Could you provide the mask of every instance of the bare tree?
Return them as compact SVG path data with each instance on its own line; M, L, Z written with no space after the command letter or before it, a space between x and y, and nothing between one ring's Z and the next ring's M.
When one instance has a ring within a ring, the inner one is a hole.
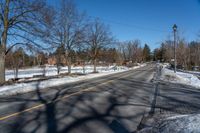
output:
M17 80L18 78L18 72L21 65L22 67L23 62L22 64L23 52L24 52L22 48L20 47L21 48L16 48L16 50L14 52L12 56L13 56L13 62L12 60L14 71L14 79Z
M101 22L99 21L101 20L97 19L93 21L89 26L87 36L88 34L87 38L87 42L90 52L90 56L93 62L94 68L93 72L97 72L96 69L97 61L99 54L100 50L105 47L112 43L113 39L113 37L112 37L108 27Z
M187 68L188 68L188 64L187 66L188 62L187 64L188 58L189 56L188 57L189 54L188 55L188 51L189 53L188 48L187 44L184 39L183 39L181 40L180 40L178 44L177 48L176 52L177 50L177 62L178 64L183 66Z
M57 48L55 53L56 61L57 73L59 76L61 69L61 68L63 64L62 59L64 58L62 58L64 54L65 51L64 50L63 46L61 46Z
M141 62L143 58L142 52L142 48L141 45L140 40L136 39L137 40L131 41L132 47L132 62Z
M60 4L60 8L54 9L54 11L50 10L50 16L49 14L45 14L44 21L45 24L46 22L46 26L41 33L44 33L44 38L45 42L47 42L51 44L56 48L60 47L64 47L63 48L65 52L64 54L67 61L68 69L68 73L71 73L71 68L73 52L77 47L77 46L83 42L84 34L86 27L87 27L86 20L84 13L79 13L76 8L76 6L73 2L72 0L62 0Z
M173 49L174 51L173 41L169 40L164 41L162 44L161 42L160 51L161 61L166 62L172 62L170 61L174 58L173 54L174 56Z
M35 21L37 20L37 12L44 7L45 3L41 0L42 1L34 0L1 0L0 3L0 83L3 83L5 80L5 58L7 53L15 46L21 44L25 44L23 45L30 44L35 44L31 47L38 45L36 46L40 46L32 39L31 39L34 34L33 32L32 32L36 25Z
M192 41L189 45L189 49L190 55L189 53L190 61L190 62L192 66L200 66L200 43L198 42L193 41L193 43Z
M143 54L142 56L142 50L141 45L139 40L132 40L134 41L129 41L120 43L120 48L119 48L125 62L126 61L130 61L134 63L139 62L141 62L143 57L142 58Z
M124 64L124 61L126 60L126 56L125 52L126 54L125 47L123 44L123 42L118 42L117 45L118 61L118 62L120 65Z

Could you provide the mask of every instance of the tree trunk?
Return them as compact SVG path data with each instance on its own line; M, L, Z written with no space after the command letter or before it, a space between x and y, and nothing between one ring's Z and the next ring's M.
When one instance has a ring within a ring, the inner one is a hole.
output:
M93 62L94 64L94 68L93 72L96 73L97 72L96 69L96 63L97 65L96 57Z
M57 75L61 74L60 73L60 64L55 65L57 66Z
M4 53L1 53L0 56L0 84L3 84L5 81L5 57Z
M4 28L2 36L2 38L1 37L0 39L2 39L2 45L1 43L0 45L0 84L4 83L5 81L5 56L6 48L7 40L7 36L9 24L9 20L8 16L9 12L9 8L10 0L6 0L5 8L4 15L3 13L4 17L3 23L4 27Z
M25 55L23 51L22 55L23 54L22 58L23 62L23 68L25 65Z
M71 57L68 57L68 64L67 62L68 66L68 74L71 74Z
M15 67L15 77L13 78L17 79L18 77L18 70L19 66L18 63Z
M85 63L83 63L83 74L85 74Z

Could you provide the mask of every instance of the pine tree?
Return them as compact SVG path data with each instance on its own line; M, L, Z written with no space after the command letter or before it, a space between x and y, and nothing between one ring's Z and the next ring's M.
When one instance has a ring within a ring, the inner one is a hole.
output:
M143 49L143 61L150 61L151 59L151 51L148 45L146 43Z

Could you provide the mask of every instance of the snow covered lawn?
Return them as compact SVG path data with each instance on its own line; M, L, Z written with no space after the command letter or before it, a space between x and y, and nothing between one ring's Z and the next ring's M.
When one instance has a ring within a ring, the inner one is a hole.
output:
M145 66L147 64L140 64L142 65L131 68L129 70L129 68L121 66L117 67L108 67L110 68L103 70L105 71L99 71L99 73L88 74L83 76L67 76L59 78L55 78L47 80L41 81L35 81L27 83L17 83L10 85L1 86L0 89L0 95L13 95L21 93L23 93L36 90L37 89L42 89L50 87L62 85L68 83L70 83L86 79L91 79L93 78L107 75L121 72L130 70L131 69L134 69ZM101 68L103 67L99 67L97 68Z
M46 66L45 69L40 67L35 67L24 69L19 69L18 76L18 78L30 78L34 76L35 75L42 75L44 74L46 76L53 76L57 75L57 68L54 66ZM88 65L84 67L84 70L82 66L75 66L77 67L72 66L71 71L73 73L82 73L87 74L92 72L93 70L93 66L89 65ZM116 66L98 66L97 69L98 72L115 71L114 70L113 68ZM6 80L13 79L14 77L14 70L6 70ZM60 70L61 75L63 73L67 73L68 71L68 67L61 67ZM127 69L127 68L120 66L119 66L115 68L118 70L120 69Z
M180 72L173 73L175 72L172 70L170 70L164 67L161 71L161 80L167 81L175 83L179 83L193 86L199 88L200 88L200 81L197 77L192 74L188 73Z

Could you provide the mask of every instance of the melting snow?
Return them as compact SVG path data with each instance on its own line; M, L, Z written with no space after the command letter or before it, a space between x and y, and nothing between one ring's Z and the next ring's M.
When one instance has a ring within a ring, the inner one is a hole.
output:
M166 69L168 68L163 68L161 71L161 79L167 81L169 81L175 83L179 83L193 86L199 88L200 88L200 81L197 77L192 74L188 73L180 72L173 73L175 72L172 70Z
M99 73L92 74L88 74L83 76L78 76L74 77L70 76L66 76L61 78L55 78L47 80L41 81L35 81L27 83L17 83L10 85L1 86L0 89L0 95L12 95L20 93L24 93L26 92L33 91L39 88L40 89L44 89L50 87L62 85L68 83L70 83L86 79L90 79L93 78L107 75L121 72L130 70L129 69L129 68L121 66L117 67L111 66L110 67L106 67L106 70L105 67L98 67L98 69ZM26 70L21 70L21 72L25 72L25 76L28 71L28 70L32 70L32 74L31 72L27 73L27 76L31 76L35 74L34 72L38 70L38 68L34 68ZM147 64L140 64L142 65L131 68L132 69L134 69L145 66ZM76 72L81 71L82 68L80 67L81 68L76 67ZM91 68L91 72L93 70L92 67L87 67L87 74L90 70L88 69ZM73 70L75 70L74 68Z
M150 128L146 128L138 132L141 133L199 133L200 131L200 114L191 114L187 115L178 115L166 118L167 119L161 120L155 123L154 127Z

